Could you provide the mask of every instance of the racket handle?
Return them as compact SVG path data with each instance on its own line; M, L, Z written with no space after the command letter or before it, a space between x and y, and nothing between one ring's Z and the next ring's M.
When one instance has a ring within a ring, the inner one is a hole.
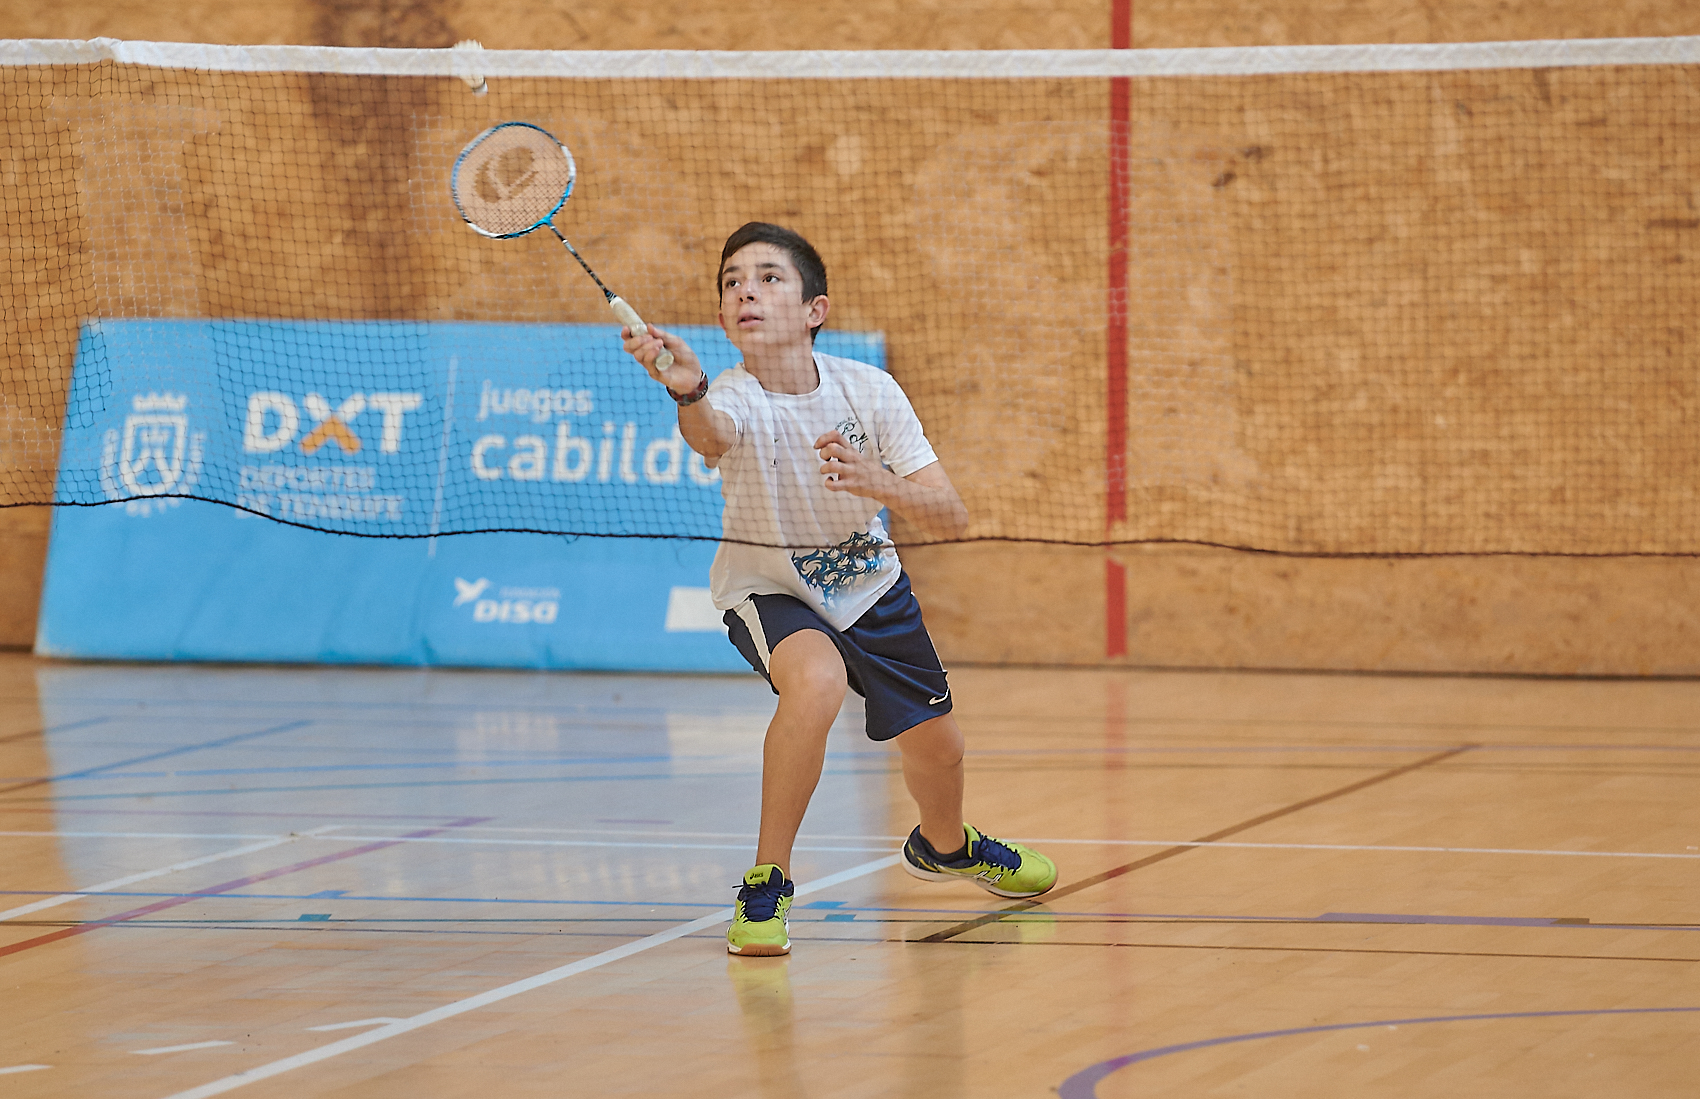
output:
M647 326L633 307L622 298L617 296L609 298L609 305L621 324L635 332L647 332ZM658 373L666 370L673 365L674 359L669 351L663 350L656 360L653 372Z

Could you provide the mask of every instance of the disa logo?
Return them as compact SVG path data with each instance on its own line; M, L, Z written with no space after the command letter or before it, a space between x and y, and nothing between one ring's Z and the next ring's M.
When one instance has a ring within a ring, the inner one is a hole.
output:
M456 576L453 581L456 591L453 606L458 607L472 603L473 622L508 624L553 624L558 616L560 591L554 587L530 588L504 586L496 590L496 599L479 598L490 588L491 580L481 577L473 582Z

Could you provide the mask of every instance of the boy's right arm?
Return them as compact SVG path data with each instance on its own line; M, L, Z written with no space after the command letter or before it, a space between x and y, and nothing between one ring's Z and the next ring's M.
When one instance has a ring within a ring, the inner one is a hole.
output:
M621 328L625 350L640 362L652 378L663 383L672 393L684 396L694 392L707 376L694 353L683 339L654 325L647 325L647 332L635 333L630 328ZM680 431L686 442L712 468L737 440L737 428L731 417L716 409L704 398L678 408ZM664 371L657 371L655 364L663 349L672 353L675 362Z

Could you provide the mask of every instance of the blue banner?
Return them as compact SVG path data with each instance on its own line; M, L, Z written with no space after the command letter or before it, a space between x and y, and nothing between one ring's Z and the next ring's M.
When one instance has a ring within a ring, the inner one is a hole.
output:
M707 597L707 572L719 526L719 479L682 443L671 400L621 350L613 327L380 322L100 321L83 332L68 408L57 494L61 503L107 500L105 507L60 507L55 516L37 645L43 654L74 657L488 665L558 668L726 670L743 668ZM820 350L884 366L879 334L822 332ZM718 328L681 328L713 377L739 358Z

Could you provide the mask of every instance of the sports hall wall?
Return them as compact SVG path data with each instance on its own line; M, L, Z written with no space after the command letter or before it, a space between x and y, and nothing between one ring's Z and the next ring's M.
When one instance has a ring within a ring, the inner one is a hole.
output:
M1105 551L994 544L909 550L905 556L946 659L990 662L1604 674L1700 674L1700 564L1681 558L1542 558L1306 559L1172 546ZM1110 45L1111 11L1108 3L920 5L906 0L749 6L713 0L688 6L593 3L163 3L123 8L93 2L47 5L0 3L0 36L437 47L471 36L494 48L1078 48ZM1675 1L1605 5L1561 0L1539 5L1391 2L1338 5L1282 0L1260 4L1167 1L1132 6L1134 46L1450 41L1700 34L1700 8ZM0 643L27 647L33 634L48 520L44 508L0 510ZM3 337L38 363L59 364L31 384L64 393L76 333L25 323ZM887 255L821 240L840 285L871 288ZM412 300L367 303L372 315L428 316L455 280L425 264ZM599 255L662 248L686 266L709 264L716 242L645 239L598 241ZM698 322L711 306L682 285L650 291L662 320ZM939 423L963 414L960 394L916 394L924 418ZM387 231L374 210L346 208L351 246ZM973 462L995 457L960 448L944 455L959 482L970 479ZM33 199L26 188L7 187L8 223L23 225ZM1107 583L1120 570L1121 621L1106 617ZM15 299L63 291L59 286L5 287ZM538 319L591 320L594 300L577 310ZM383 247L350 247L344 259L387 255ZM854 323L856 302L840 298L837 315ZM824 145L797 153L829 161L835 152ZM783 195L760 198L783 218ZM894 333L894 370L902 377L900 343ZM1101 117L1099 106L1082 104L1082 118ZM716 211L731 225L739 211ZM234 248L224 262L245 262Z

